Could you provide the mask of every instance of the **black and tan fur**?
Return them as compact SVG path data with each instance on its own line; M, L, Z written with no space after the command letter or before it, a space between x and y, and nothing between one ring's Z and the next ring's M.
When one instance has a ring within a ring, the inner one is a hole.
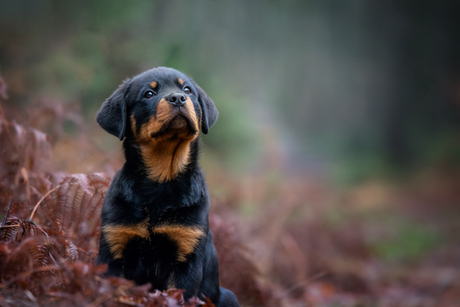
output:
M100 249L97 262L108 264L108 274L134 280L137 284L151 283L153 288L163 290L170 288L186 289L183 297L187 300L195 295L204 300L207 296L216 306L239 306L236 297L230 291L219 286L218 263L208 219L210 203L204 176L198 164L199 136L200 131L206 134L217 118L218 114L213 102L195 82L184 74L171 68L159 67L145 72L124 82L103 104L97 115L97 121L105 130L123 140L126 162L114 177L104 200L101 229Z

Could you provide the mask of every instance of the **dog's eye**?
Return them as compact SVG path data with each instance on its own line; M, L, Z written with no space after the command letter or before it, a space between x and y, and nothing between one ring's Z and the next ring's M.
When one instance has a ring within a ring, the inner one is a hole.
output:
M152 98L150 97L154 96L155 93L153 91L149 90L145 92L144 97L145 98Z
M185 88L184 86L184 90L183 88L184 93L189 94L191 93L191 89L187 86Z

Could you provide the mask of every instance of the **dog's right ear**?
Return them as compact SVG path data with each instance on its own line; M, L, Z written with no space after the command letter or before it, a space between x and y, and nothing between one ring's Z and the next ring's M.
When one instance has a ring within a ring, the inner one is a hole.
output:
M127 118L126 109L126 104L125 97L128 91L131 84L131 79L127 79L121 84L117 90L108 98L105 101L102 105L96 116L96 120L101 127L108 132L116 136L121 140L123 140L125 136Z

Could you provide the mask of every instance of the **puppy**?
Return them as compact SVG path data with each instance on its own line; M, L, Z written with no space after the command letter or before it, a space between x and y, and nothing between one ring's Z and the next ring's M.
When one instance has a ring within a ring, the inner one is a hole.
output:
M126 162L114 177L105 197L102 212L100 247L97 263L108 264L108 274L133 280L138 284L151 283L154 289L164 290L170 288L184 289L185 301L196 295L201 299L209 298L216 306L240 306L233 293L219 286L218 262L208 219L210 201L203 172L198 165L199 139L200 130L206 135L217 119L218 112L213 102L193 80L184 74L171 68L160 67L149 70L123 82L119 87L103 104L96 117L97 121L102 128L122 140Z

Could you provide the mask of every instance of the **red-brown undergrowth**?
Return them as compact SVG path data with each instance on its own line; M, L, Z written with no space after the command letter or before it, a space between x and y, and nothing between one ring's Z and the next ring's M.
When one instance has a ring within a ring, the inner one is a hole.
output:
M184 305L181 289L174 289L162 292L152 289L148 285L138 286L122 278L104 277L105 266L95 266L100 232L100 215L104 196L112 178L102 173L64 175L60 173L46 173L46 165L51 155L51 147L45 134L37 130L20 125L13 121L8 121L0 107L0 147L3 151L0 157L0 208L4 213L0 226L0 306L18 306L32 304L51 306L133 306L212 306L211 302L200 302L197 298Z
M0 306L19 306L33 304L52 306L164 306L213 306L211 302L202 302L194 298L186 305L183 300L183 290L173 289L161 292L153 289L148 285L138 286L122 278L105 277L106 266L96 266L95 261L97 255L100 233L100 217L104 196L112 179L105 173L75 174L55 173L46 171L51 159L51 149L50 138L43 132L8 119L0 106L0 147L2 151L0 155L0 209L3 213L0 226ZM240 301L248 300L248 294L244 298L244 293L256 294L257 305L261 305L262 300L260 291L254 281L256 271L250 260L244 256L242 246L216 217L210 220L217 229L219 255L223 255L221 269L231 265L236 258L239 268L246 270L243 284L250 288L249 292L238 286L238 281L232 282ZM225 276L224 272L223 283L229 285L229 280L235 276ZM230 255L228 247L229 243L233 246Z

